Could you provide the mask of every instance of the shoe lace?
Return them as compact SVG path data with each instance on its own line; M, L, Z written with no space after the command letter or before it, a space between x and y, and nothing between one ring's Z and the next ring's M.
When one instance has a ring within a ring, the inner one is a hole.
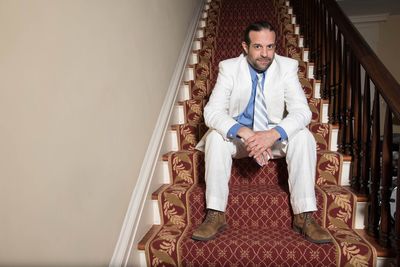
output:
M305 213L304 216L303 231L305 231L306 227L310 225L310 223L311 225L313 221L310 213Z
M209 211L207 214L205 221L207 223L211 223L216 221L217 219L218 212L213 211Z

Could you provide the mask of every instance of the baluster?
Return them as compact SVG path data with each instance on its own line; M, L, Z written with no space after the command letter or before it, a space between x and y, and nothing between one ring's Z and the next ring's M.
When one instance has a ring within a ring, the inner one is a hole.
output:
M305 2L306 1L302 1L301 1L299 6L298 4L298 9L302 10L301 15L301 24L304 28L306 24L305 22L306 22L305 18L307 18L307 8ZM305 40L306 38L305 33L306 32L302 30L301 32L304 37ZM304 39L304 44L305 46L306 42Z
M310 58L312 62L315 62L315 41L315 37L316 37L314 33L315 33L316 21L315 23L316 17L315 13L316 5L316 0L312 0L312 3L309 8L311 17L310 18L310 25L311 27L309 28L310 46Z
M393 141L392 118L392 113L389 108L389 106L387 106L386 110L384 130L383 140L382 147L382 168L381 191L381 217L379 237L379 242L382 246L386 247L390 247L390 232L391 228L390 213L390 199L392 180L393 173L392 164L392 145Z
M362 124L362 139L361 143L362 143L361 153L360 155L362 160L361 167L361 178L362 180L360 184L360 193L368 195L368 186L370 174L369 170L370 162L370 148L371 142L370 137L371 139L370 132L371 125L370 106L370 82L367 73L365 75L364 91L363 100L363 106L362 111L363 109Z
M314 62L315 66L314 70L315 69L316 69L318 65L318 0L314 0L315 3L313 7L313 28L312 37L313 49L311 55L312 53L312 61Z
M305 3L307 7L306 10L306 18L311 22L308 28L306 25L309 23L304 24L303 26L305 27L306 37L307 46L310 50L311 53L312 49L312 42L311 31L313 26L312 19L309 18L312 18L312 4L310 1L304 0ZM310 58L310 55L309 56Z
M334 107L334 120L333 118L334 123L340 123L340 110L341 88L341 76L342 56L341 58L342 52L342 43L341 34L339 30L340 29L337 29L337 33L335 49L335 68L334 77L335 85L334 83L335 98L335 102L333 103ZM340 140L338 140L338 145L340 142Z
M329 33L330 39L329 38L330 46L329 44L330 50L330 64L329 81L329 85L328 89L329 91L329 123L334 124L336 123L335 116L335 107L336 95L335 84L336 62L336 39L335 34L336 36L336 31L335 26L330 16L328 16Z
M324 90L325 84L324 75L325 55L325 44L324 37L325 33L324 26L325 28L323 10L323 5L322 1L320 1L319 10L319 21L318 25L319 37L319 63L316 69L316 73L317 79L321 81L321 98L323 98L325 93Z
M348 46L344 44L343 48L343 52L341 68L340 75L340 88L339 119L339 140L338 145L339 145L338 149L340 153L346 154L346 136L348 124L347 117L347 93L346 91L347 81L350 78L347 76L349 67L347 63L348 63Z
M352 145L353 143L353 118L354 118L353 114L352 101L352 92L353 90L352 85L352 81L354 78L352 64L353 66L353 54L349 46L346 55L346 82L345 93L346 97L345 102L345 123L346 127L345 132L345 155L353 155Z
M305 47L309 48L310 50L310 40L309 31L311 27L311 25L306 25L309 24L305 21L308 21L310 17L310 1L301 0L304 6L305 13L304 17L304 21L302 25L302 30L304 37L304 41Z
M324 99L328 99L329 95L329 69L330 71L329 64L329 50L328 32L329 30L327 18L327 10L325 5L323 5L322 13L322 17L323 23L322 21L323 33L323 58L322 71L323 89L322 96L320 96Z
M334 61L334 42L333 29L334 31L332 20L327 11L327 14L327 44L327 55L328 59L327 82L326 91L329 101L332 101L331 87L334 83L333 81ZM330 106L329 115L329 117L331 117L332 105L328 105ZM329 102L332 103L334 102Z
M315 44L316 38L315 34L316 22L316 11L315 13L316 5L316 1L318 0L314 0L309 9L310 11L311 18L310 21L309 33L310 43L310 60L313 62L315 62L315 58L316 48Z
M379 218L379 196L380 176L380 134L380 112L379 95L377 90L375 90L373 107L372 130L371 158L371 181L370 188L371 192L369 196L368 228L369 235L376 237L378 236Z
M361 148L361 97L360 74L360 66L353 54L353 71L354 75L352 75L353 79L352 98L352 105L354 112L354 119L353 123L354 129L354 133L352 145L353 149L353 161L351 166L352 174L352 181L351 179L352 188L359 192L361 187L360 174L361 158L360 160Z
M321 76L322 60L323 56L322 54L323 50L322 33L322 13L321 15L322 7L322 1L318 1L317 10L317 51L316 65L314 69L314 74L317 79L317 80L321 80Z

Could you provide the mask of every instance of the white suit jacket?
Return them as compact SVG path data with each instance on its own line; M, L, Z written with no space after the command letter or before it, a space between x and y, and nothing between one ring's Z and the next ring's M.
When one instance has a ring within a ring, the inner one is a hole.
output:
M288 140L298 132L307 126L310 122L312 116L304 93L298 78L298 64L297 60L281 56L275 54L275 58L266 73L264 88L264 93L268 117L269 129L278 126L283 128L288 136ZM227 134L230 128L238 122L234 118L243 112L247 106L251 97L252 87L251 77L247 60L245 56L242 55L238 57L225 60L219 63L219 72L216 84L208 102L204 109L204 116L205 124L212 130L216 130L228 141ZM200 150L204 150L204 143L207 132L196 148Z

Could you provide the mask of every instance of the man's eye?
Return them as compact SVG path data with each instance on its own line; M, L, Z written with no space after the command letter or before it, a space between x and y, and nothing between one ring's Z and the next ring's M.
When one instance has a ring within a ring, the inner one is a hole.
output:
M254 45L254 48L258 49L262 46L259 45Z

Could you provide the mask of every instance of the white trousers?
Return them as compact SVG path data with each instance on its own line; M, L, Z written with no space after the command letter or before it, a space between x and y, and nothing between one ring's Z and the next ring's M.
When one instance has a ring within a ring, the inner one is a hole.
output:
M308 129L305 128L297 133L286 142L282 143L275 143L272 149L274 158L286 157L288 169L288 180L291 206L294 214L317 210L314 184L316 167L316 144L313 136ZM241 158L249 156L244 144L241 140L226 141L218 132L213 130L208 132L205 141L205 170L206 192L206 200L207 208L225 212L227 206L229 190L228 184L231 174L232 162L232 158Z

